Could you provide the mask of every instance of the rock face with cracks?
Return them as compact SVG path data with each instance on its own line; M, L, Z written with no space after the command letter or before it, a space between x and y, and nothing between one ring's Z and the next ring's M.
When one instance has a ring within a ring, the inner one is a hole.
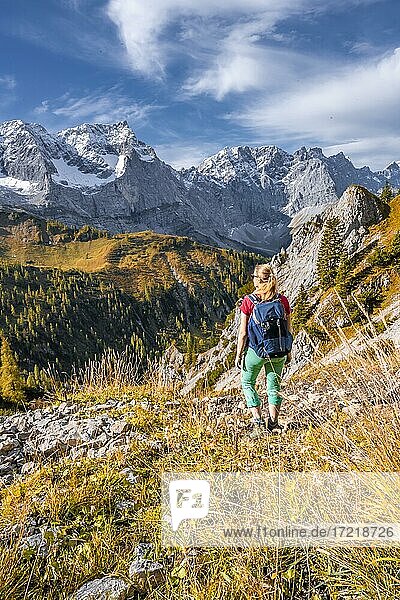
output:
M141 439L151 447L161 448L161 442L148 439L136 430L122 417L108 416L107 411L126 406L124 402L111 399L105 404L92 406L92 416L87 416L87 409L84 413L81 406L65 402L59 405L4 417L0 415L0 481L6 485L12 482L15 475L29 473L42 463L55 458L64 457L76 458L81 456L96 457L103 457L117 449L126 450L133 439ZM124 414L128 417L129 411Z
M395 190L400 186L400 169L395 162L382 172L373 172L367 167L358 170L342 153L326 158L320 148L301 148L292 155L273 145L228 147L204 160L198 167L177 171L158 158L153 148L138 139L126 121L110 124L84 124L52 134L39 124L14 120L0 123L0 204L7 207L20 208L47 219L56 219L73 226L91 225L113 233L143 231L149 229L162 233L185 235L203 243L239 249L251 249L270 256L290 244L290 218L320 213L324 208L337 200L350 184L362 185L375 192L381 189L387 180Z

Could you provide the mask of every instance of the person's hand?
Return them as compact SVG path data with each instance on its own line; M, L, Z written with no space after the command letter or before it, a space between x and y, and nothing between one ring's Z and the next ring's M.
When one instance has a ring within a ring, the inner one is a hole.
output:
M238 353L237 355L236 353L235 363L235 367L239 369L241 369L242 365L242 361L243 355Z

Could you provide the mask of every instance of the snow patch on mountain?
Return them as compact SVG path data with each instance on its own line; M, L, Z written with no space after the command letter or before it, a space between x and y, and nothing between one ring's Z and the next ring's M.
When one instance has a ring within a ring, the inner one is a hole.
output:
M90 224L116 232L151 229L165 233L187 235L200 241L239 249L248 248L272 255L290 244L291 235L309 221L315 219L340 197L351 184L361 185L378 193L387 180L394 189L400 188L400 165L394 161L384 171L374 173L367 167L358 170L342 153L326 158L320 148L301 148L292 155L272 145L255 147L243 146L227 147L202 162L198 168L178 171L158 159L154 149L138 139L126 121L112 124L84 124L52 134L40 125L16 120L0 124L0 199L6 206L22 206L48 218L56 218L72 225ZM354 241L364 226L361 222L354 234Z
M124 155L120 155L116 163L115 168L115 174L117 178L121 176L125 172L127 159L128 157Z
M84 173L76 166L68 164L62 159L53 159L52 161L58 173L52 175L52 180L61 185L68 187L92 187L99 186L114 180L116 176L115 172L107 178L101 178L97 175L90 173Z
M119 159L119 156L115 154L105 154L104 156L103 154L103 159L106 163L111 169L115 170L117 164Z
M101 169L115 169L121 155L125 156L135 151L141 160L148 162L152 161L157 157L154 149L139 140L131 129L126 121L113 124L83 124L79 126L60 131L57 136L74 148L78 155L96 165ZM118 172L120 177L122 173L121 162Z
M38 185L33 182L0 175L0 187L6 188L11 190L21 195L28 196L37 193L38 189Z

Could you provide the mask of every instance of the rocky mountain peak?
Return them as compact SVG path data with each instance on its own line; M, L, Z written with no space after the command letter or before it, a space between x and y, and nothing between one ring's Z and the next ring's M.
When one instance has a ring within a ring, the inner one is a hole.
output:
M219 182L227 184L234 180L239 180L248 185L254 185L263 187L262 182L262 177L268 176L272 179L281 178L285 175L288 169L291 158L289 154L275 146L260 146L256 147L244 146L236 146L232 147L226 147L214 155L207 158L196 168L201 174L206 175Z
M323 234L324 224L329 219L337 219L339 232L345 251L350 255L361 247L370 226L380 222L388 215L389 207L376 196L360 185L350 185L339 199L322 209L319 214L311 215L307 221L297 224L298 219L293 219L291 225L297 225L292 231L292 240L283 258L279 255L272 257L272 263L278 268L280 284L283 290L292 298L296 297L301 284L311 287L317 283L317 261L319 248Z
M382 172L382 175L389 181L391 181L395 180L396 182L400 182L400 163L394 161L388 165Z
M307 148L303 146L293 154L294 161L304 161L312 159L323 159L324 157L323 153L321 148L317 147Z
M63 151L61 142L50 134L41 125L33 123L26 123L20 120L13 120L0 124L0 152L3 174L9 178L19 180L26 183L26 188L29 189L29 183L44 182L48 173L54 171L54 167L51 162L52 157L60 157Z
M378 193L387 180L394 189L400 186L400 166L393 162L385 172L373 172L367 167L358 170L342 152L327 158L319 147L301 148L292 155L274 145L226 147L203 161L198 167L178 172L158 159L153 148L138 139L126 120L108 124L86 123L51 134L41 125L15 120L0 124L0 202L7 207L15 206L77 226L88 224L114 232L153 229L160 232L184 234L204 242L257 250L264 254L273 254L290 243L289 223L292 218L293 231L335 202L351 184L360 185Z
M101 159L100 157L109 155L129 155L135 150L141 158L150 160L156 157L154 149L137 139L136 135L131 129L127 121L122 121L114 124L83 124L76 127L70 128L60 131L57 135L74 148L81 157L88 158L98 163L107 163L107 159Z
M324 218L337 218L340 223L344 245L347 249L349 253L354 252L360 244L367 231L370 226L379 222L388 215L389 208L383 201L363 187L358 185L351 185L343 194L340 199L325 211Z

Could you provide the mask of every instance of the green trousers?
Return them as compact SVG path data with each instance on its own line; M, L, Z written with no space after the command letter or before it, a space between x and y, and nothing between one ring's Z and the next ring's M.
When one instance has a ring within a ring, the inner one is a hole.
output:
M255 389L256 380L263 366L265 371L267 382L268 403L273 405L280 406L282 399L279 394L280 388L282 370L286 361L286 357L278 358L260 358L251 347L246 349L242 365L241 376L242 387L246 400L246 404L248 408L260 406L260 399Z

